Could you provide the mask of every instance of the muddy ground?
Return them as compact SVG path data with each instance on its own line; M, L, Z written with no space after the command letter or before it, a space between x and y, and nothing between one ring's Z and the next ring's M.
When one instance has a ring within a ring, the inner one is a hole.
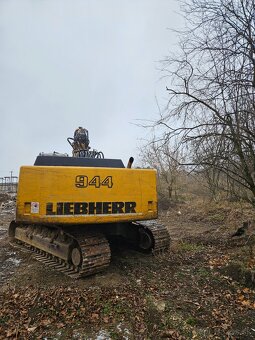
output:
M160 220L167 225L172 239L171 249L166 253L155 257L139 253L123 244L114 248L110 267L104 272L85 279L73 280L44 266L33 258L33 254L14 248L9 244L7 234L8 223L14 218L14 212L11 204L0 212L0 339L147 339L255 339L255 298L254 272L255 268L254 251L254 227L250 227L248 234L239 238L230 237L243 220L254 219L253 211L245 206L220 204L190 203L175 207L161 214Z

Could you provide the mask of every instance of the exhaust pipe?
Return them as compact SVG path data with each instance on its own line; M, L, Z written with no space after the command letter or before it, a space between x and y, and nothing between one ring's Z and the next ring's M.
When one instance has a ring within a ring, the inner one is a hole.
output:
M132 157L130 157L127 165L127 168L131 168L134 161L134 158Z

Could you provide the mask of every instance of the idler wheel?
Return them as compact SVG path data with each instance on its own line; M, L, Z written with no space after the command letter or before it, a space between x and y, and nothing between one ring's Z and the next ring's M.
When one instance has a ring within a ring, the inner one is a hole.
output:
M79 248L73 248L71 254L71 259L73 264L78 267L81 264L82 260L82 256L81 252Z
M139 231L139 246L141 250L147 251L151 250L154 245L154 242L153 237L150 231L146 229L141 228Z

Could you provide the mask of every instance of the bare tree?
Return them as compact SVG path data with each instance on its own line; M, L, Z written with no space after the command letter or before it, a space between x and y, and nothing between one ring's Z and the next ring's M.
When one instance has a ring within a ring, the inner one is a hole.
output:
M161 199L168 202L173 201L177 201L178 197L178 192L181 186L181 182L180 178L181 172L181 165L180 167L181 157L180 153L176 150L172 150L169 144L161 144L152 139L147 145L140 148L140 157L142 162L143 168L148 166L158 170L158 192Z
M185 147L188 152L186 153L187 165L199 169L212 168L242 188L242 197L254 204L255 196L255 57L255 0L185 0L182 6L188 27L181 35L179 55L173 55L165 60L164 69L167 73L171 82L167 88L170 97L167 110L160 118L155 125L164 127L164 134L161 140L163 144L167 144L172 138L178 138L179 147Z

